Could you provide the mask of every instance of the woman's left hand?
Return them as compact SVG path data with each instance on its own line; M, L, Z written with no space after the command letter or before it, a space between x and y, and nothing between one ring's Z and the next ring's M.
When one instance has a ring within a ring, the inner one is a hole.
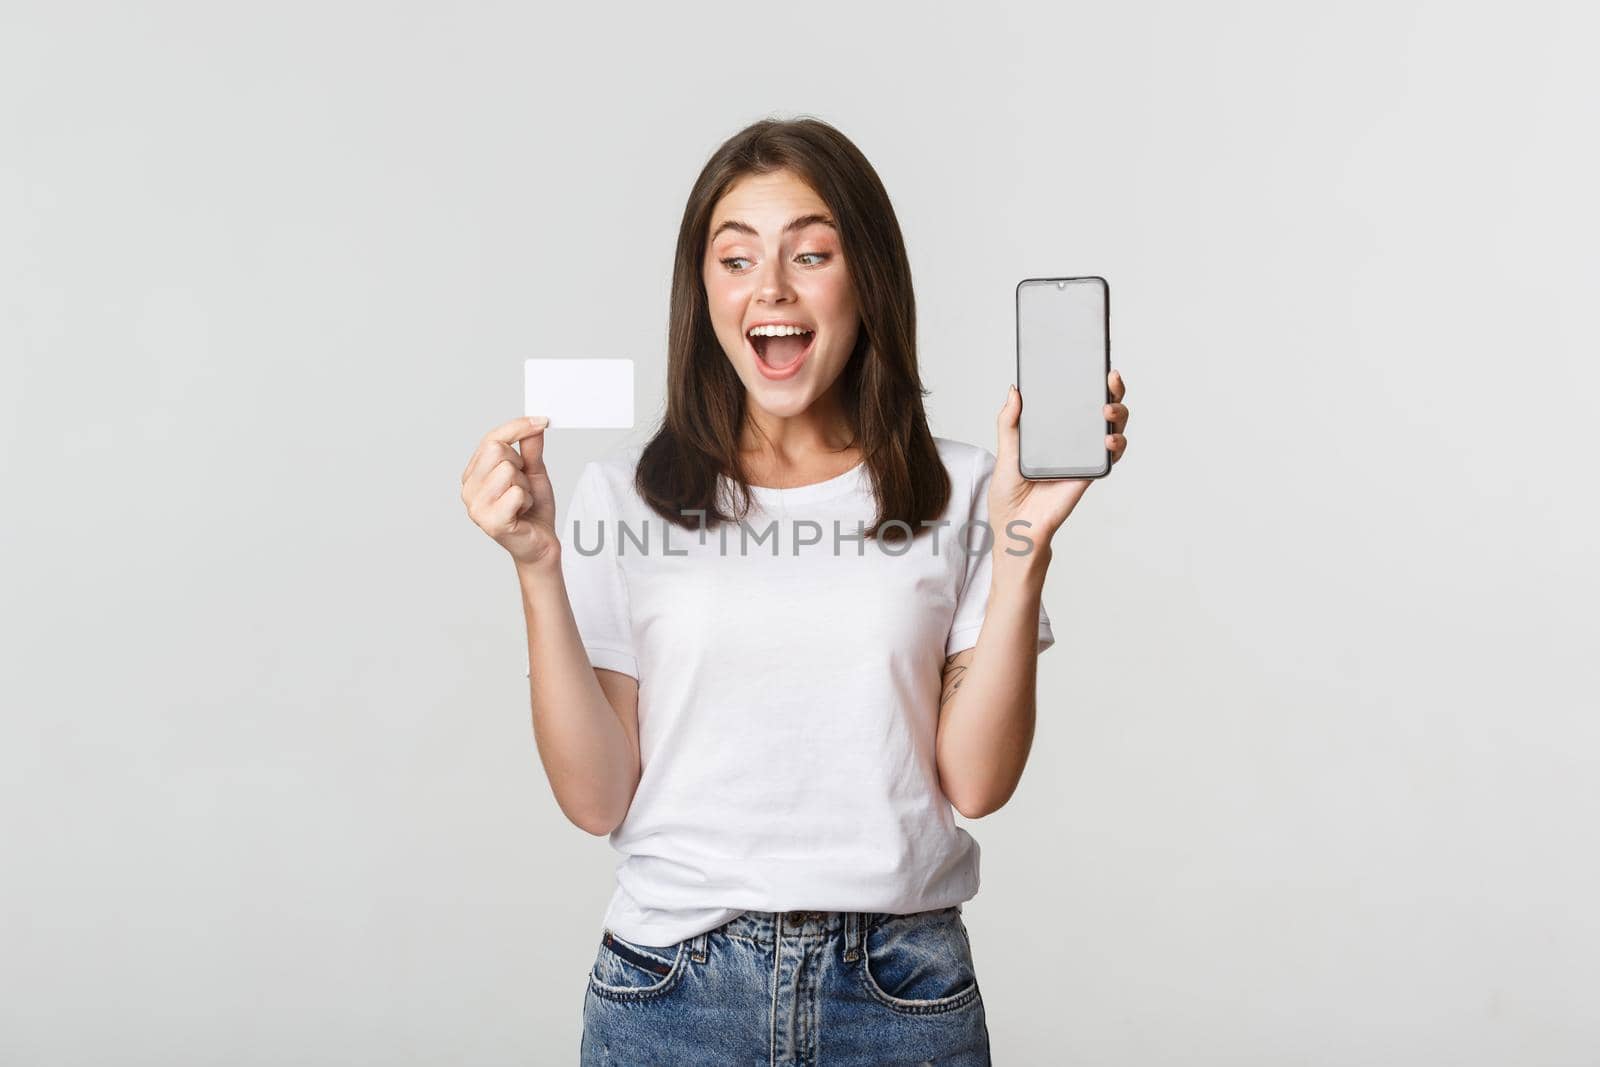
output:
M1018 535L1031 539L1036 549L1047 548L1057 529L1063 524L1094 479L1029 480L1022 477L1019 468L1019 420L1022 407L1020 392L1013 386L997 420L998 448L988 496L989 520L995 539L995 552L1003 551L1002 545L1016 546L1007 529L1007 523L1019 519L1031 524L1018 530ZM1115 430L1105 438L1114 463L1120 459L1127 446L1125 430L1130 410L1123 402L1126 390L1119 372L1113 369L1108 375L1108 389L1115 401L1105 405L1103 413Z

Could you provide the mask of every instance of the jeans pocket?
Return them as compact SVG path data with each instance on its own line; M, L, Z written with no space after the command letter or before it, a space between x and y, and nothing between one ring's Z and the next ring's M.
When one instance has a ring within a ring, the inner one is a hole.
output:
M673 988L680 979L685 963L687 947L686 942L660 947L644 945L624 940L606 928L603 935L589 978L590 989L598 996L621 1001L641 1001L661 996Z
M867 926L863 940L864 951L859 962L861 976L869 994L885 1005L904 1014L932 1014L956 1010L978 1001L979 993L967 930L955 906L907 915L877 915Z

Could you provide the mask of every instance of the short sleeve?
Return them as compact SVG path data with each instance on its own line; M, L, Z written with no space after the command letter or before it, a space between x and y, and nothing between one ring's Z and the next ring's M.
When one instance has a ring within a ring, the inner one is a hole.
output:
M563 577L580 637L592 665L640 678L632 634L626 580L616 549L617 527L616 512L604 472L598 463L590 460L583 469L575 485L565 519L558 530Z
M953 549L965 559L965 569L945 653L947 657L976 646L985 616L992 577L992 551L998 541L1002 552L1007 545L1017 546L1002 528L992 531L993 540L982 532L981 523L987 523L988 513L987 503L996 457L986 449L976 448L972 475L968 483L972 496L969 508L970 529L955 525ZM1039 616L1037 655L1055 643L1048 614L1041 597ZM990 551L977 552L978 548L987 545Z

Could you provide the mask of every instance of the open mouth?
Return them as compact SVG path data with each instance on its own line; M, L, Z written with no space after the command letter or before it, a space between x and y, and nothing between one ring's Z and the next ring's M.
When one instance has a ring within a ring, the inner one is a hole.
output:
M815 331L796 328L783 331L774 335L764 332L752 332L747 338L762 370L770 377L786 377L798 370L799 365L810 352L816 337Z

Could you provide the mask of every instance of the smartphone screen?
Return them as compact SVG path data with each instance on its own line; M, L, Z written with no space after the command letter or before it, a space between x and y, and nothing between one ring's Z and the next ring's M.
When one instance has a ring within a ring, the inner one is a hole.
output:
M1111 470L1111 455L1105 441L1112 428L1103 411L1109 397L1109 285L1102 277L1024 279L1016 288L1017 352L1017 385L1024 404L1019 422L1020 472L1023 477L1037 479L1102 477Z

